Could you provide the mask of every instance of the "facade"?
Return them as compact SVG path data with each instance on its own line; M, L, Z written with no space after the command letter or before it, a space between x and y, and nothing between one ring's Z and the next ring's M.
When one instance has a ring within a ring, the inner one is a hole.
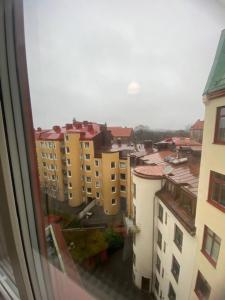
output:
M204 122L199 119L191 126L190 131L190 138L200 143L202 143L203 134Z
M98 205L103 206L104 212L110 215L117 214L121 209L128 214L130 213L130 176L129 149L124 145L112 146L112 137L106 126L85 121L83 122L74 122L63 127L55 126L50 130L43 130L39 128L35 133L36 137L36 146L38 165L41 187L44 194L53 199L61 201L68 201L69 205L73 207L77 207L84 203L88 203L95 199Z
M134 259L133 266L134 282L138 288L154 293L156 299L190 299L190 295L196 250L195 223L195 215L197 199L198 174L200 162L199 152L180 152L178 158L176 152L167 150L158 151L143 157L146 165L139 166L134 169L133 176L134 192L133 196L134 214L134 221L138 230L134 235L134 242L133 249Z
M224 265L225 257L225 235L224 231L225 225L225 82L224 78L225 70L225 32L223 30L215 59L206 87L203 98L205 105L205 120L203 140L203 148L200 175L196 220L198 243L197 260L193 283L193 299L213 299L220 300L225 299L225 287L224 283L225 273Z

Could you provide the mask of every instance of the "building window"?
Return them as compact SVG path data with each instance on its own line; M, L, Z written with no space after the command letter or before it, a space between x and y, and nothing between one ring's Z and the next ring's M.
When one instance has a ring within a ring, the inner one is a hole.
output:
M225 175L223 175L219 173L211 171L210 176L209 193L209 197L208 201L215 205L217 208L221 208L225 213Z
M86 177L86 182L91 182L91 177Z
M90 160L90 154L85 154L85 158L86 160Z
M164 254L166 251L166 242L164 241L163 250Z
M89 148L89 142L85 142L84 144L85 148Z
M100 182L98 181L96 181L96 188L100 188Z
M168 217L166 212L165 215L165 223L167 226L167 217Z
M87 193L91 194L92 191L91 188L87 188Z
M69 137L67 133L65 136L65 140L68 141L69 139Z
M116 187L114 186L112 186L112 193L116 193Z
M164 268L162 268L162 279L164 276Z
M85 188L86 187L82 186L82 191L85 192Z
M169 287L168 296L169 300L176 300L176 294L173 287L171 283L169 283Z
M112 199L112 205L116 205L117 204L117 200L116 199Z
M159 282L157 276L155 276L155 285L154 283L155 290L158 295L159 292Z
M182 251L183 235L182 231L179 228L175 223L174 241L174 242L180 251Z
M111 180L114 181L116 180L116 174L111 174Z
M162 235L160 231L161 230L158 230L157 239L157 243L160 249L162 248Z
M221 240L215 233L206 226L204 228L204 235L203 239L202 252L213 265L216 266L217 261L219 253Z
M51 159L53 159L53 154L51 153L49 153L49 159L53 160Z
M122 180L126 180L126 174L121 173L120 176L121 181Z
M172 266L171 271L176 281L177 282L178 282L180 270L180 266L175 257L173 255L172 260Z
M47 172L44 172L44 176L47 177Z
M195 292L199 298L199 299L203 299L205 300L209 299L210 294L211 290L211 288L208 283L203 276L199 270L198 272L196 282L195 288Z
M43 167L46 167L46 162L41 163L43 164Z
M214 140L215 143L220 143L225 144L225 106L217 108L216 126Z
M72 199L73 196L72 193L69 193L69 199Z
M116 163L115 162L111 162L111 168L115 168L116 167Z
M71 163L70 159L68 159L66 160L67 164L68 165L72 164Z
M161 261L158 255L157 254L156 261L156 268L158 271L160 275L161 265Z
M73 183L69 182L68 186L71 190L72 186L72 184Z
M126 168L126 163L124 162L120 162L119 165L120 168Z
M98 177L99 177L99 171L95 171L95 176Z
M136 198L136 184L134 182L133 187L133 197Z
M53 159L56 159L56 154L54 152L53 157Z
M98 192L96 192L96 198L99 199L100 197L100 193Z
M99 166L99 160L95 160L95 166Z
M126 186L124 185L120 185L120 190L121 192L125 192L126 190Z
M158 216L159 220L163 223L163 208L159 203L158 208Z
M66 149L66 153L70 153L70 151L69 147L64 148Z
M55 181L56 179L55 175L52 175L52 180Z
M85 168L86 171L91 171L91 166L90 165L86 165Z
M70 170L67 171L67 176L70 177L71 177L72 174Z

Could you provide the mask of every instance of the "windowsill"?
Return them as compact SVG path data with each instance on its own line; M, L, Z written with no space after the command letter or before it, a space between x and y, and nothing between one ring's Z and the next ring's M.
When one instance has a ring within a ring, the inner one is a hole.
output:
M201 249L201 252L206 258L215 269L217 264L204 250L205 249Z
M210 200L207 200L207 202L218 209L224 213L225 213L225 207L224 207L218 203L214 201Z

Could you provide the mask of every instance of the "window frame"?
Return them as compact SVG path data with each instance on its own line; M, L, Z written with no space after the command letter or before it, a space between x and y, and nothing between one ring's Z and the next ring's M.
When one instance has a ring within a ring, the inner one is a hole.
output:
M174 239L173 240L175 244L180 251L181 252L182 252L183 242L183 233L181 229L176 225L178 224L174 224ZM175 239L176 235L176 229L178 229L178 231L182 233L182 241L181 245L175 241L177 241L177 239Z
M218 202L212 199L213 187L213 185L215 182L220 184L225 185L225 181L223 181L219 179L215 179L214 176L217 174L224 176L225 176L225 175L218 172L217 172L210 170L209 187L208 194L208 198L207 202L209 203L221 211L225 213L225 206L224 206Z
M158 218L161 222L162 224L163 222L163 207L159 202L158 205Z
M225 106L219 106L221 107L217 107L216 114L216 121L215 125L214 138L214 144L225 145L225 141L223 141L219 140L218 135L219 126L219 122L221 117L225 117L225 115L220 116L220 111L223 109L225 109Z
M171 269L171 273L172 273L174 278L177 283L178 283L179 279L180 271L180 265L177 260L175 256L173 254L172 256L172 260ZM177 267L178 267L178 272L174 272L174 266Z
M198 298L198 299L202 300L201 299L203 300L204 298L204 300L209 299L211 291L211 287L208 282L199 270L198 271L196 279L194 291ZM202 280L202 283L207 285L207 288L209 288L209 291L208 298L205 298L205 295L202 294L200 290L199 292L199 289L197 289L198 278L200 280Z
M158 228L157 231L157 244L160 250L162 249L162 234L160 230ZM159 240L159 235L161 237Z
M174 289L172 284L171 283L170 281L169 283L168 295L168 299L170 300L176 300L176 293ZM170 291L172 291L174 293L175 297L175 299L174 298L170 298Z
M203 239L201 251L203 254L213 266L215 269L217 264L219 255L221 242L221 238L207 226L205 224L204 226ZM216 262L213 258L212 255L209 254L207 252L205 249L206 244L208 235L209 237L210 235L212 239L212 243L211 247L210 252L212 254L213 247L215 243L219 244L219 249L218 256ZM216 239L220 239L220 243L217 241L216 240ZM209 232L209 229L212 233L212 236Z

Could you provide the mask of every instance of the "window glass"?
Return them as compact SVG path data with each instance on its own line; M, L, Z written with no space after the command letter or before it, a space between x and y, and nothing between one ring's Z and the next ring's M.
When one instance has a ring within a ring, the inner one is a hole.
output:
M220 248L221 239L211 230L206 226L204 228L204 235L203 242L202 251L206 256L209 260L211 262L215 265L217 262L218 257Z
M217 110L217 121L216 130L215 134L216 134L215 138L215 142L218 142L225 143L225 106L223 107L219 107Z
M177 246L180 251L182 250L183 238L183 234L182 232L176 224L175 225L174 240L174 242Z
M198 272L196 281L195 290L196 293L200 299L209 299L210 295L211 289L210 285L208 283L199 270Z

